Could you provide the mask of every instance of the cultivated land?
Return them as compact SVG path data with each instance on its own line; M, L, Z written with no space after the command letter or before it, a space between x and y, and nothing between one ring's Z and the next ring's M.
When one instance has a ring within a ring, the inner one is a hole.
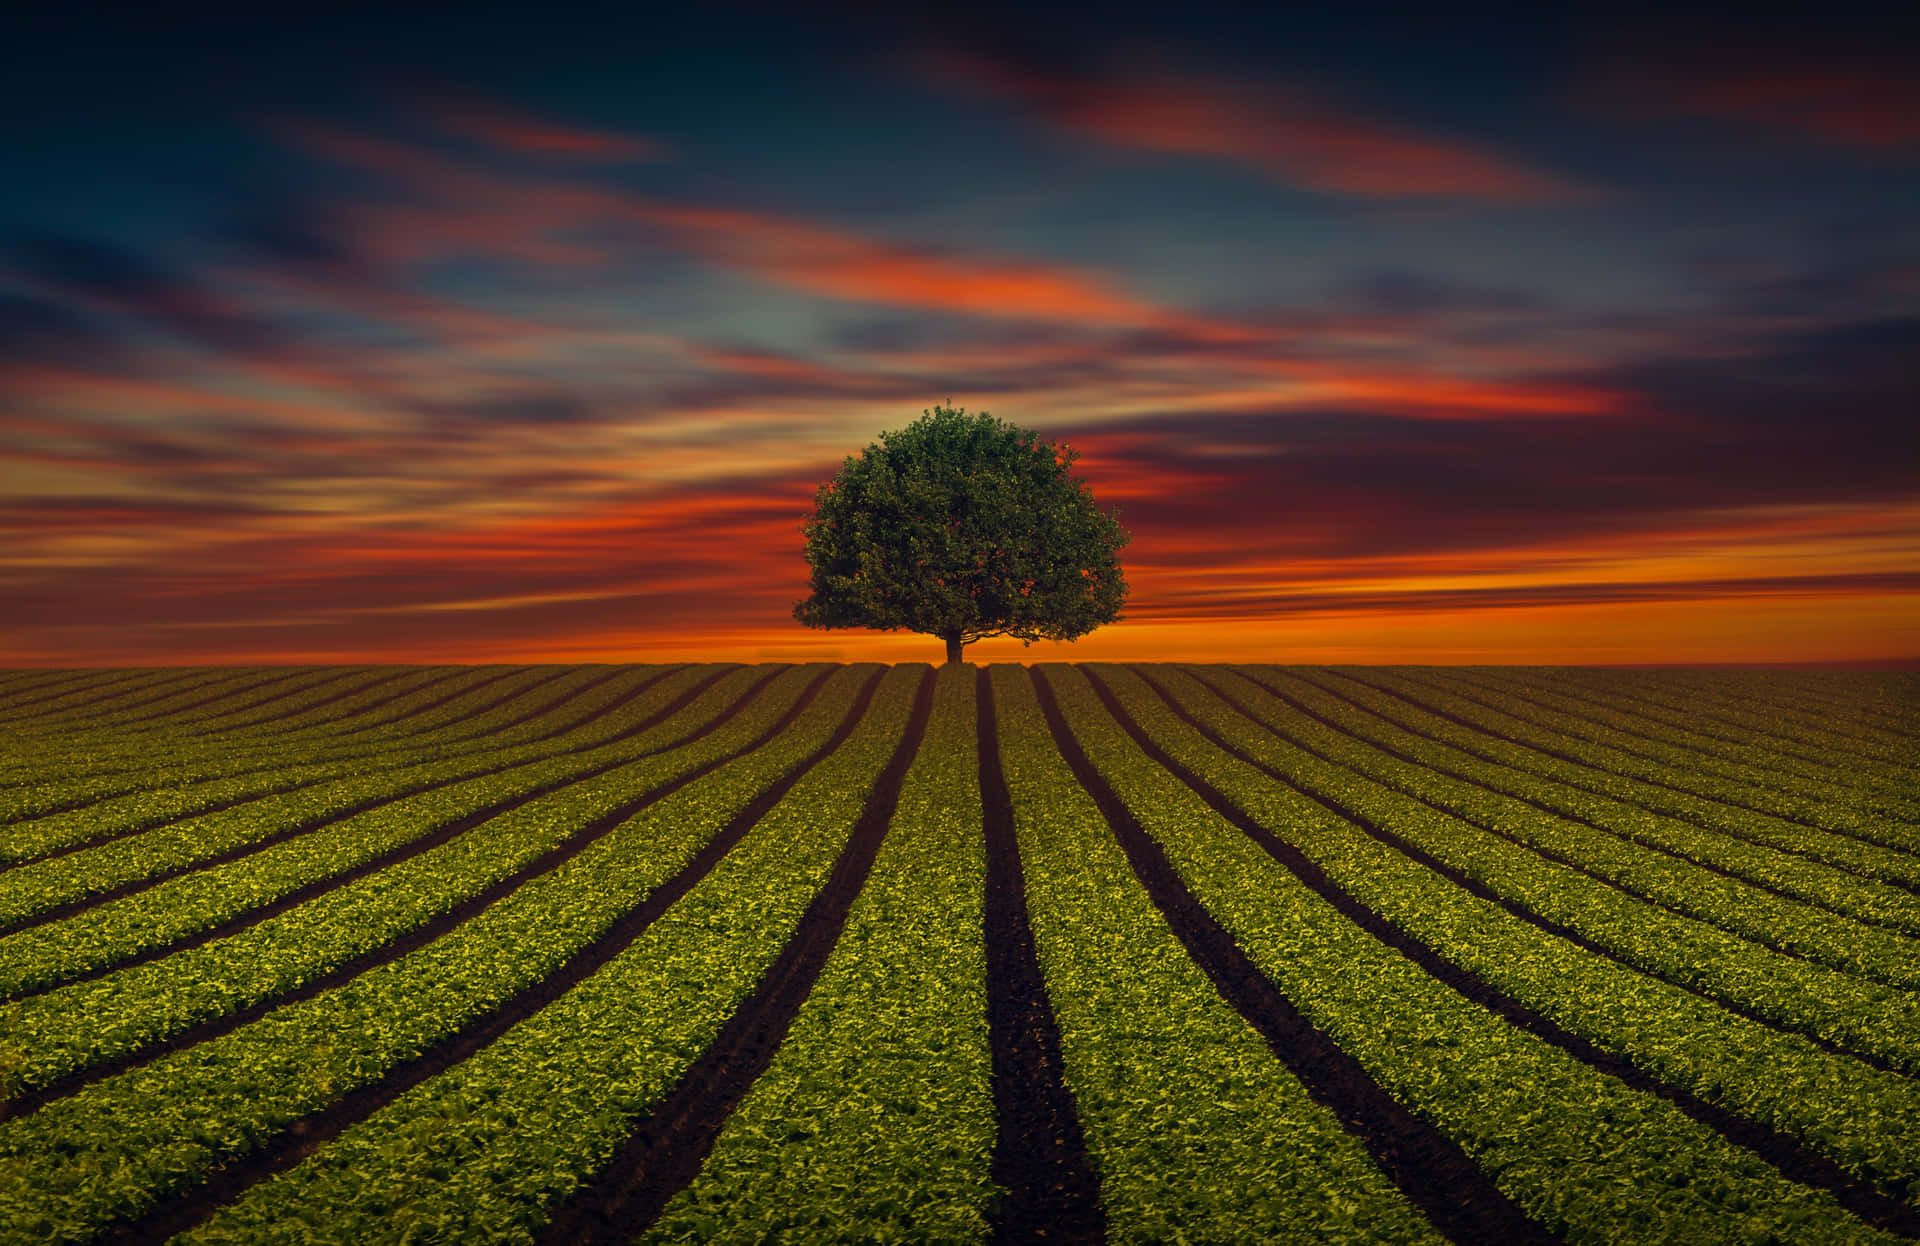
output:
M0 1242L296 1243L665 1241L1870 1242L1920 1238L1920 675L1489 668L718 666L0 671Z

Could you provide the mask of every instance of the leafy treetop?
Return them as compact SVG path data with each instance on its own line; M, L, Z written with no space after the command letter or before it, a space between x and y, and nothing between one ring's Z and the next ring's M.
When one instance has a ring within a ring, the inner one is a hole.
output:
M1130 538L1115 518L1098 508L1083 481L1069 474L1077 453L989 415L938 405L903 430L884 433L817 490L815 514L803 525L806 557L811 567L810 595L794 606L794 617L808 627L906 629L945 639L948 661L958 662L963 645L994 636L1071 641L1118 617L1128 590L1116 555Z

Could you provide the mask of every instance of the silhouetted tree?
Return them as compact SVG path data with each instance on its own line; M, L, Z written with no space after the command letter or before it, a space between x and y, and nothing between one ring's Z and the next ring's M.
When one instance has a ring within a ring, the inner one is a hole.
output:
M806 626L913 630L944 639L948 663L961 662L964 645L994 636L1071 641L1116 618L1128 592L1116 554L1130 538L1114 517L1097 508L1085 482L1069 474L1077 453L989 415L938 405L902 431L884 433L817 490L814 515L804 525L811 594L794 607L794 617Z

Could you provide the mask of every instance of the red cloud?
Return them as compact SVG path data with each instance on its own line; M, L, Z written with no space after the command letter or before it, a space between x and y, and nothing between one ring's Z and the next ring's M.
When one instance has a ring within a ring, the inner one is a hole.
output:
M941 51L926 58L935 71L970 86L1010 98L1052 123L1122 147L1223 159L1262 170L1281 180L1327 192L1381 198L1436 196L1521 201L1565 199L1583 193L1573 183L1463 143L1359 117L1299 89L1159 73L1107 77L1042 75L962 54Z
M1711 117L1758 123L1801 133L1835 144L1880 149L1900 148L1920 144L1920 80L1867 70L1788 70L1755 71L1675 85L1674 103L1680 110Z
M446 132L502 150L533 156L601 162L614 162L658 159L670 153L666 145L656 140L574 126L538 118L465 89L441 88L421 94L422 107L431 121Z
M1682 28L1653 43L1636 43L1606 57L1574 87L1575 98L1596 111L1638 120L1693 117L1737 123L1839 146L1887 152L1920 146L1920 78L1871 48L1844 45L1786 46L1758 37L1734 43Z

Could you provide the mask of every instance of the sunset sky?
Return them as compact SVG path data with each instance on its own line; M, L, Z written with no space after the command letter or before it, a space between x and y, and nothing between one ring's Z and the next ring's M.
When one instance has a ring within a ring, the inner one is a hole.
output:
M929 637L800 628L789 612L806 587L798 525L843 457L949 398L1073 445L1093 491L1129 527L1127 618L1071 646L987 642L972 659L1543 662L1842 661L1920 656L1920 37L1844 7L1735 25L1658 10L1514 8L1499 18L1187 3L1093 18L986 4L910 19L911 4L718 5L670 18L643 4L582 12L461 6L403 21L372 5L262 5L244 17L156 5L133 17L62 6L0 30L0 664L940 659Z

